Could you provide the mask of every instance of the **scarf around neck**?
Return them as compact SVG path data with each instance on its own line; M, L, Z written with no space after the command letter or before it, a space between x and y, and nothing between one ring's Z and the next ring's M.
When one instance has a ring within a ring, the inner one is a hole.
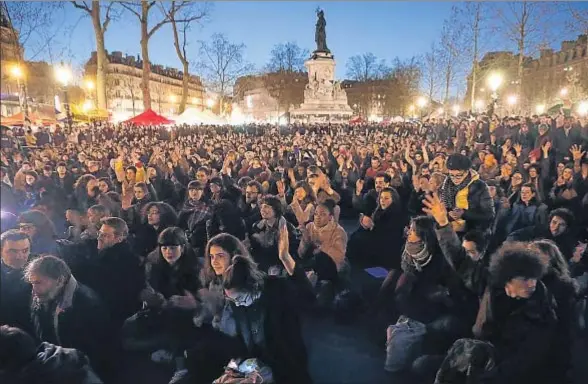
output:
M469 171L467 176L459 185L455 185L448 176L441 191L442 199L447 210L450 211L454 209L456 204L455 200L458 192L467 186L471 182L472 176L471 171Z
M404 250L402 256L402 269L406 272L411 272L413 273L422 271L425 266L429 264L432 259L432 255L427 249L423 241L419 241L417 242L406 242Z

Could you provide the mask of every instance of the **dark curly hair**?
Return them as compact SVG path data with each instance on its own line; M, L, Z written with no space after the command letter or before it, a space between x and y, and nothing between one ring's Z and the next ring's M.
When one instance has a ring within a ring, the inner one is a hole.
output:
M172 206L166 203L162 202L150 202L145 205L142 210L142 220L144 224L148 224L147 218L149 210L153 207L157 208L159 212L160 218L159 227L165 228L177 225L178 217L176 212Z
M548 256L544 253L535 245L531 243L521 242L506 242L492 255L489 266L490 280L493 286L498 287L502 287L511 280L518 277L529 279L541 279L548 271L550 263Z

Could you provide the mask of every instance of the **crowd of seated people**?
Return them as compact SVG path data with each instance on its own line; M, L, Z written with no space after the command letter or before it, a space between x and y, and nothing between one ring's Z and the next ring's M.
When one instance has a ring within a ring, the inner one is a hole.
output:
M300 319L312 312L325 316L353 292L360 294L352 282L353 272L383 268L386 274L379 291L362 298L366 306L349 307L350 311L368 310L391 327L379 334L393 356L407 355L402 369L426 383L572 383L572 343L585 335L588 276L588 121L563 114L508 118L482 115L390 125L314 125L222 127L134 127L106 124L37 128L37 132L3 128L1 160L2 203L0 330L0 382L117 383L127 353L138 352L175 369L169 383L203 383L256 374L276 383L312 383ZM402 338L417 323L424 335Z

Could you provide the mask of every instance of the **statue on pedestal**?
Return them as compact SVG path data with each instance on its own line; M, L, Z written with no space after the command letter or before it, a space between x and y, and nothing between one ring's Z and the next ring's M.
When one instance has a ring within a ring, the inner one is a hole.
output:
M326 39L326 21L324 16L324 12L319 7L317 10L317 17L318 17L316 25L315 36L315 41L317 45L315 52L320 52L331 53L327 46Z

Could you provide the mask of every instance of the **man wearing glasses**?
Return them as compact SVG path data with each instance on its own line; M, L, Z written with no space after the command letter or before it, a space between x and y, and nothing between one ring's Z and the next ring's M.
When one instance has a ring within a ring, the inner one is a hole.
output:
M455 231L461 233L474 229L485 231L489 229L493 221L495 215L493 202L485 182L481 180L477 172L471 169L472 164L469 158L461 154L452 154L447 160L446 165L449 173L440 190L441 198L448 212L450 221Z
M79 265L78 279L97 293L109 309L113 323L117 327L116 331L119 331L125 319L135 313L140 307L139 295L145 284L144 272L138 256L133 253L130 243L127 239L129 231L125 221L116 217L107 217L100 220L102 224L98 233L98 240L97 244L98 254L94 257L83 259L83 265Z

